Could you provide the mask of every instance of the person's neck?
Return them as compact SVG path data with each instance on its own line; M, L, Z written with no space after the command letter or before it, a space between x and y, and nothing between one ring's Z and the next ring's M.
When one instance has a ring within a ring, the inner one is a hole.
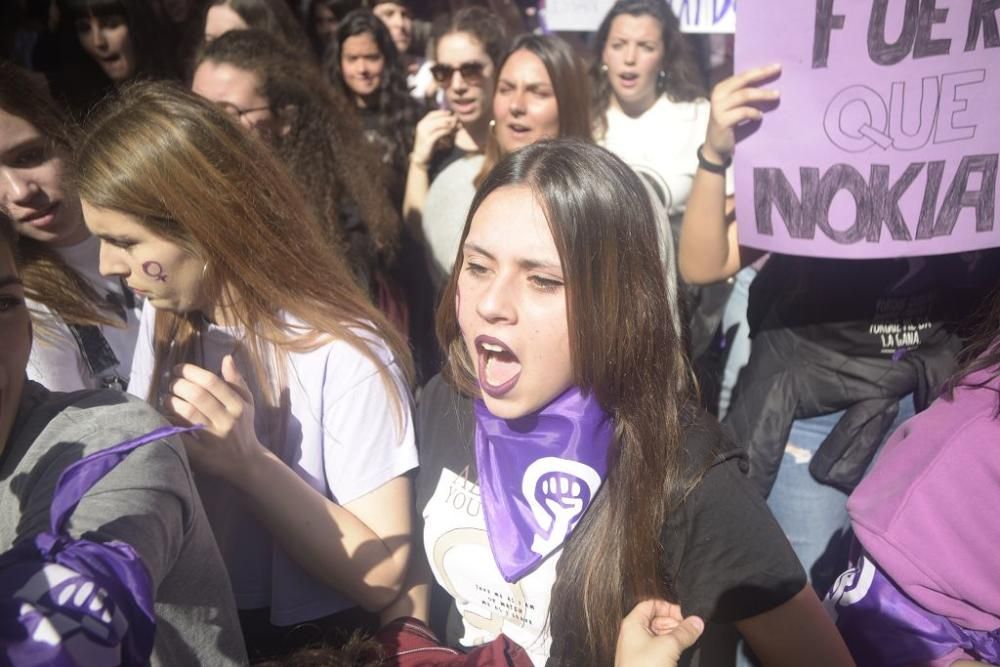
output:
M641 116L655 104L659 96L655 94L630 103L623 103L618 99L616 95L612 94L611 99L611 105L615 108L621 111L627 116L631 118L637 118Z
M235 302L231 296L231 290L223 288L219 290L212 301L199 309L203 319L209 324L226 327L237 326L240 322L236 315L233 305Z

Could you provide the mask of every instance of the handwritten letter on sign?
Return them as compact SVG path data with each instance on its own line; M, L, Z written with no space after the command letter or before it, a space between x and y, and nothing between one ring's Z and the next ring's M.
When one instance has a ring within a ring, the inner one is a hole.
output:
M774 62L782 64L781 76L766 86L781 90L781 102L755 127L751 125L735 151L737 211L741 244L789 254L847 258L867 258L939 254L1000 246L1000 230L996 221L1000 112L1000 0L741 0L736 46L737 71Z

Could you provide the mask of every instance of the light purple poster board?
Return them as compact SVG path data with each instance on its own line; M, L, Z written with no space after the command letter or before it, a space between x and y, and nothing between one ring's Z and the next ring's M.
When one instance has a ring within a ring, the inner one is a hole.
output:
M1000 246L1000 229L997 224L997 177L1000 148L1000 6L993 0L740 0L735 53L737 71L777 62L782 65L781 75L767 86L779 89L782 101L760 123L740 128L748 134L737 145L735 161L740 244L788 254L844 258L870 258L941 254Z

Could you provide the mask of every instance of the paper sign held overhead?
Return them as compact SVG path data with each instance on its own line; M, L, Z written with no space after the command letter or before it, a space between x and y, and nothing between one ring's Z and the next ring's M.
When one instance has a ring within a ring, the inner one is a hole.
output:
M779 78L765 85L781 90L781 102L757 125L742 128L747 134L737 146L735 165L740 243L787 254L848 258L870 258L940 254L1000 246L1000 230L996 222L1000 115L1000 0L807 0L787 3L774 0L740 0L741 19L736 39L736 70L778 62L783 66Z

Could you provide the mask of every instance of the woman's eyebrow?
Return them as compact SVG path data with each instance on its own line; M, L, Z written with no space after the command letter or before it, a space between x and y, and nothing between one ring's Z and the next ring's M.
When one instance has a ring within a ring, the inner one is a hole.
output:
M6 287L10 285L23 285L22 280L18 276L11 274L7 274L9 275L0 276L0 288Z

